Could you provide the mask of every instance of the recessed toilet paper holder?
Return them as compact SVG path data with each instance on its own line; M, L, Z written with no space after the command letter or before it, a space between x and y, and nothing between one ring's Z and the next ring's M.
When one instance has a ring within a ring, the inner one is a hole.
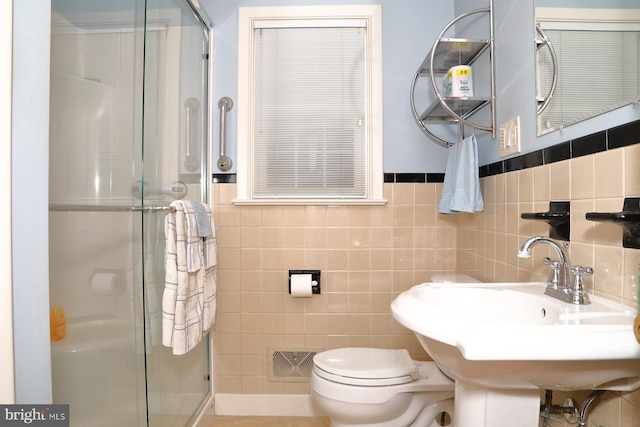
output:
M310 274L312 283L312 294L321 294L320 279L320 270L289 270L289 277L288 284L289 282L288 289L290 295L291 293L291 276L294 275Z

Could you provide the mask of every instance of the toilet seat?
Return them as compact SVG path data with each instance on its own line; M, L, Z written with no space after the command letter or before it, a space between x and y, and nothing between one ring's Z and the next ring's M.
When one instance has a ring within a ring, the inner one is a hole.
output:
M412 382L420 378L418 367L413 361L406 350L367 348L341 348L318 353L313 357L314 365L313 370L320 377L333 382L350 385L367 386L384 386L404 384Z

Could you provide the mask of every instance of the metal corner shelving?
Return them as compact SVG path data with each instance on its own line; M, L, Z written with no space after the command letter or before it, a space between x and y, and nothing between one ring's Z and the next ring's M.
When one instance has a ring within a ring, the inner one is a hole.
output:
M460 15L454 19L440 32L433 46L421 64L414 76L411 86L410 99L412 111L419 127L431 138L436 142L447 147L455 144L436 135L428 128L427 123L450 123L459 125L461 134L465 125L475 129L490 132L495 139L495 95L493 42L494 38L493 9L493 0L490 0L488 8L475 9ZM489 51L490 83L490 95L486 97L446 97L441 94L436 81L436 76L445 74L452 67L456 65L471 65L487 51ZM450 38L444 36L457 22L477 14L489 14L489 39ZM431 85L437 98L422 113L418 113L415 104L415 93L416 83L421 75L430 77ZM473 115L487 106L491 107L490 123L486 125L475 123L469 120Z

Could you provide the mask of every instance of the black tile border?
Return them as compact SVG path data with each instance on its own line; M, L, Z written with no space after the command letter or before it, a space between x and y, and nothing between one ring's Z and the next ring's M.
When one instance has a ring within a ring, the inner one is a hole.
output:
M216 184L217 183L236 183L236 175L235 173L231 173L229 174L213 174L212 177L212 183Z
M428 173L427 176L427 182L430 183L443 183L444 181L444 173Z
M384 173L384 182L387 183L440 183L444 182L444 173Z
M597 133L580 138L571 141L571 157L574 158L582 156L589 155L604 151L607 149L607 134L605 130Z
M524 167L524 156L517 156L517 157L506 159L504 165L504 170L509 171L513 171L522 170Z
M523 155L524 159L524 163L523 168L525 169L539 166L543 164L543 153L541 149L537 151L533 152Z
M384 173L384 183L444 183L444 173ZM229 174L213 174L212 179L212 183L217 184L236 183L236 173L231 173Z
M597 153L640 143L640 120L632 122L572 140L567 141L530 153L496 162L480 167L480 178L534 167Z
M633 122L610 129L607 131L608 137L607 144L608 142L608 149L613 149L640 143L640 120Z
M426 183L426 173L396 173L395 176L395 183Z
M571 159L571 141L564 142L542 149L543 154L543 158L544 164L548 164L562 161Z
M496 162L491 164L486 165L479 168L479 174L480 178L501 174L505 172L505 166L504 162Z
M529 153L485 165L479 168L479 176L482 178L525 169L597 153L640 143L640 120L632 122L572 140L567 141ZM384 183L444 183L444 173L384 173ZM236 183L236 174L213 174L212 183Z

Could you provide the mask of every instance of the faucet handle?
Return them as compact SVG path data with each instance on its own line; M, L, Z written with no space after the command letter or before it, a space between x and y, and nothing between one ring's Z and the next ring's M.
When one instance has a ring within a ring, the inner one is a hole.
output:
M576 277L587 276L591 276L594 272L592 268L590 267L585 267L577 265L576 265L572 267L572 272Z
M587 293L584 287L584 283L583 276L591 276L594 271L591 267L585 267L577 265L572 267L573 279L573 302L577 304L589 304L589 298Z
M557 289L559 284L559 278L560 262L551 260L549 257L545 257L543 261L544 264L549 266L551 270L548 277L548 285L553 287L553 288Z

